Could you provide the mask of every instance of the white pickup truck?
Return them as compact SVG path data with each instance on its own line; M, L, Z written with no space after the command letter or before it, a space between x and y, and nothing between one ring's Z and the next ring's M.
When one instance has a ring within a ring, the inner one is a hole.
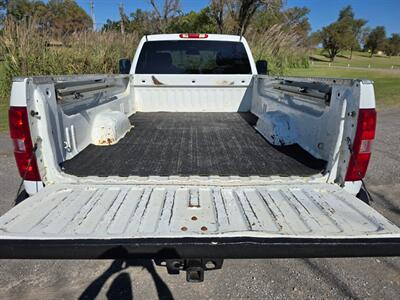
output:
M265 61L255 63L246 40L238 36L197 34L146 35L141 41L132 62L120 60L121 75L93 75L26 77L14 78L9 115L11 137L14 143L16 162L26 190L31 196L0 217L0 258L153 258L173 273L185 270L190 281L202 281L204 270L220 269L223 258L272 258L370 256L391 256L400 254L400 229L365 203L356 197L367 169L375 133L376 117L373 83L367 80L281 77L267 76L267 65Z

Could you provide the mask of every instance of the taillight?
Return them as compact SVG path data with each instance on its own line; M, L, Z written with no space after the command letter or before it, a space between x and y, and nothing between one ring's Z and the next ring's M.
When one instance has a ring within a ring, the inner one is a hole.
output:
M345 181L355 181L360 180L365 177L371 155L371 147L375 136L376 122L376 113L375 109L360 109L359 114L356 133L355 138L353 144L353 153L350 159L346 176Z
M203 39L208 38L208 34L191 33L183 33L178 36L181 38L198 39Z
M36 159L33 153L33 144L31 139L29 126L28 119L27 109L24 107L10 107L9 112L9 123L10 135L14 145L14 154L16 161L17 166L21 177L25 177L26 180L37 181L41 180L38 170Z

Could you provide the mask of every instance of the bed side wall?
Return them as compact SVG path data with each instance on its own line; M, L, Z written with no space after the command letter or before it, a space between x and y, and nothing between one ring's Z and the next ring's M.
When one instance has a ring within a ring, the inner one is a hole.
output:
M60 100L56 93L57 87L55 82L51 80L35 82L35 78L28 82L29 95L33 100L27 110L37 112L37 121L31 123L31 133L33 140L40 138L41 144L37 151L38 162L42 179L45 183L48 177L55 178L59 171L59 163L72 158L89 145L96 143L95 138L99 136L103 137L106 133L119 135L120 139L131 128L128 118L133 112L133 100L130 95L129 78L121 78L117 77L111 78L111 82L118 81L118 87L113 86L106 80L107 88L89 92L82 92L79 97ZM75 77L75 81L71 78L71 82L80 82ZM107 135L104 140L107 142Z
M349 80L334 84L331 79L330 84L331 88L329 101L318 99L280 90L276 88L278 82L282 82L282 79L265 76L258 76L254 81L251 112L259 117L256 128L268 141L276 145L284 145L297 144L317 158L328 161L327 172L331 173L332 181L336 176L336 174L344 133L349 130L349 121L354 122L349 114L353 111L357 111L359 104L359 88L355 82ZM307 79L298 78L297 80L307 81Z

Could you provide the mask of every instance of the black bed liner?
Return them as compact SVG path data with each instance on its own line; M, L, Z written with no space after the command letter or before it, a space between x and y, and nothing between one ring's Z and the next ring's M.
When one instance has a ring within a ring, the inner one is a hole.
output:
M97 146L91 145L72 159L64 162L62 166L66 173L82 177L89 176L164 176L179 175L186 176L190 175L249 176L253 175L264 176L308 176L319 173L324 169L326 162L313 157L297 145L278 147L272 146L253 128L258 118L250 113L187 113L153 112L151 113L137 113L130 118L134 128L120 141L116 145L108 146Z

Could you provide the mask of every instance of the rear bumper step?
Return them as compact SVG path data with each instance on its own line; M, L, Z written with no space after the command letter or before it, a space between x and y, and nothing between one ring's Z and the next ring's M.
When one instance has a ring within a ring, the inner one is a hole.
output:
M400 238L323 239L303 238L270 238L266 239L254 238L201 238L197 239L189 238L173 238L169 239L140 239L100 240L0 240L0 259L11 259L15 258L26 259L120 259L141 258L162 259L185 258L217 258L221 259L236 258L307 258L330 257L362 257L385 256L400 256Z

